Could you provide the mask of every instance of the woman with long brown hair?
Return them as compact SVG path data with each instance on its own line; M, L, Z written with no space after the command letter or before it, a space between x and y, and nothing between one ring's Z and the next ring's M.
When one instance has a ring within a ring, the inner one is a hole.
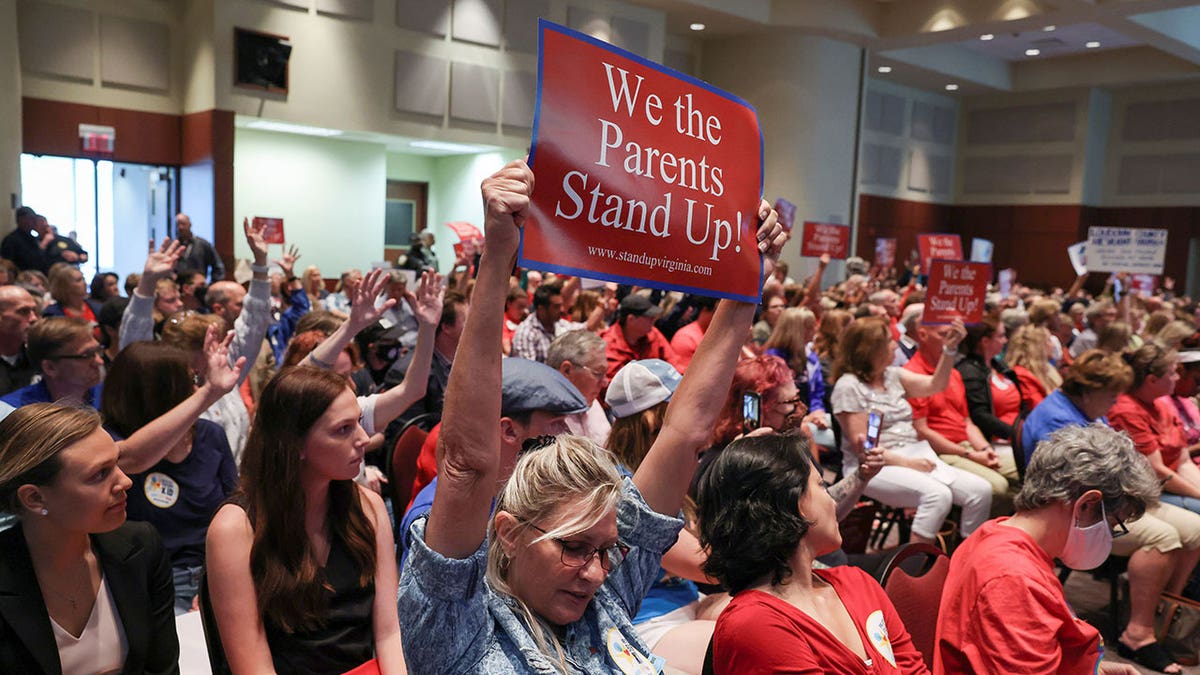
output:
M283 369L264 389L243 457L241 488L231 502L219 510L208 530L207 563L214 612L232 672L342 673L376 658L382 674L404 673L396 606L397 571L387 511L380 497L354 483L369 438L359 423L360 408L344 376L302 365Z

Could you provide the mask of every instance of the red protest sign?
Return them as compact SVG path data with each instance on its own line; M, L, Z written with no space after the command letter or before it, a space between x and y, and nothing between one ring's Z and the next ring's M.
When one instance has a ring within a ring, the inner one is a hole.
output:
M265 243L270 244L285 244L283 218L254 217L252 221L254 227L264 226L263 235Z
M529 218L524 226L519 265L573 275L757 302L761 265L756 245L757 211L762 185L762 143L756 113L747 103L702 82L585 35L543 20L539 22L540 33L538 105L530 161L536 180Z
M952 322L954 318L961 318L967 325L981 322L984 310L984 300L992 273L991 264L935 259L930 264L926 299L922 322L928 324L943 324Z
M894 266L897 241L895 238L877 238L875 245L875 264L881 267L885 268Z
M1154 295L1157 283L1157 276L1149 274L1135 274L1130 276L1130 291L1134 293L1146 296L1150 296Z
M464 222L447 222L447 227L454 231L462 242L471 241L481 241L483 238L483 234L478 227L470 223Z
M955 260L963 260L961 238L955 234L923 234L918 236L918 243L923 270L929 270L932 259Z
M784 198L778 198L774 204L774 208L777 213L779 223L785 230L790 231L794 227L797 208L795 204Z
M819 257L826 254L835 259L846 259L849 247L850 227L846 225L805 221L801 249L801 255L807 257Z

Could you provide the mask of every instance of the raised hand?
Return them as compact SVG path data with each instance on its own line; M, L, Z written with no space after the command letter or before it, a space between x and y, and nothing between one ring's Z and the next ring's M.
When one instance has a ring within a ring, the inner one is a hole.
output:
M237 386L242 371L247 360L244 356L239 358L235 363L231 364L229 358L229 347L234 336L234 331L228 331L223 338L218 338L218 332L215 326L210 325L206 332L203 349L207 370L205 381L205 386L212 390L214 400L220 398Z
M411 291L406 292L404 299L408 303L419 323L430 326L435 326L440 322L443 307L444 291L442 276L430 270L428 270L421 275L415 294Z
M482 182L481 186L485 215L485 231L490 251L504 258L515 255L520 237L520 230L529 214L530 200L534 183L534 175L524 160L515 160Z
M950 332L948 332L944 340L944 348L948 351L955 351L962 340L966 335L966 330L961 317L956 317L950 325Z
M280 267L286 279L289 279L294 276L294 268L295 264L301 256L301 254L295 245L290 245L280 258L272 261Z
M389 299L377 308L375 301L384 291L390 278L388 270L376 268L370 271L359 284L350 298L351 306L348 320L353 334L377 321L384 311L396 305L396 299Z
M161 247L155 252L152 239L150 243L150 252L147 257L143 271L143 281L149 281L153 283L173 273L175 265L184 252L185 247L177 241L169 238L163 240Z
M262 266L266 266L268 246L265 241L264 234L266 227L266 223L252 224L248 218L244 218L243 225L246 240L254 256L254 264Z
M787 239L787 234L778 222L778 216L765 199L760 201L758 215L761 222L756 235L757 246L762 258L762 278L764 282L771 278L783 246Z

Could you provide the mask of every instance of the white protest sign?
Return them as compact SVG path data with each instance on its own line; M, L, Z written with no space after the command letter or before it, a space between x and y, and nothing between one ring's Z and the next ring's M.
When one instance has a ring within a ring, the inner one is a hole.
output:
M1070 246L1067 250L1071 263L1078 277L1088 273L1086 252L1087 242L1083 241Z
M972 239L971 252L970 261L975 262L990 263L992 260L994 245L992 241L977 237Z
M1167 229L1154 229L1111 227L1090 227L1086 252L1088 269L1092 271L1109 272L1127 272L1137 274L1162 274L1167 240Z
M1011 294L1012 289L1016 276L1016 270L1009 268L1000 271L998 277L999 292L1002 299L1007 299Z

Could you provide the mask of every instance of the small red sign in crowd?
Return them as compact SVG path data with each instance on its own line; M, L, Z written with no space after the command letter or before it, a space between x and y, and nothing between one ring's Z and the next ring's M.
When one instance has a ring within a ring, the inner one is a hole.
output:
M801 246L801 255L808 257L819 257L827 253L832 259L845 259L848 254L850 238L850 229L847 225L806 221L804 225L804 231Z

